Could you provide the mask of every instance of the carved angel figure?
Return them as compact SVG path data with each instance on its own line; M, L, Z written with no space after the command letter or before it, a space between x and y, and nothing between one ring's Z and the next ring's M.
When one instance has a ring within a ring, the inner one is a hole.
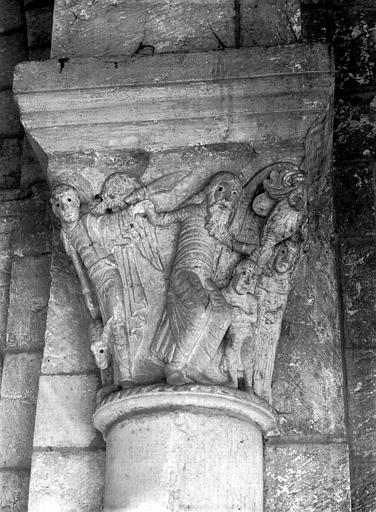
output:
M81 204L78 191L72 185L60 184L53 191L51 202L54 213L60 220L62 225L61 236L64 247L74 264L79 278L86 303L93 321L91 327L93 343L92 347L98 367L105 371L112 363L113 369L113 384L126 386L132 381L132 362L130 358L130 338L140 339L146 320L147 301L137 269L135 250L157 268L162 270L160 260L150 245L150 239L141 219L134 217L130 207L124 208L114 213L95 215L91 213L81 214L80 208Z
M179 222L181 227L170 277L166 308L152 344L152 349L158 358L166 363L166 380L172 384L183 384L189 382L205 382L204 370L216 353L228 327L231 317L231 309L213 280L213 276L220 250L223 246L248 255L255 246L238 242L230 229L238 201L242 193L242 186L238 178L230 173L222 172L215 175L203 191L190 199L187 205L168 213L156 213L152 201L143 201L138 204L135 211L146 214L151 223L161 226Z

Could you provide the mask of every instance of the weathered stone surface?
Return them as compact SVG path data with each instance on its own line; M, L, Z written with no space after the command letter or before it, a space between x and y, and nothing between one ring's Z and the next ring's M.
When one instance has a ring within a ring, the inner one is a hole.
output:
M342 512L347 512L351 509L350 498L350 480L348 466L348 454L346 444L303 444L271 445L267 443L265 457L265 512L315 512L319 511Z
M342 357L341 359L336 294L336 284L334 280L334 263L328 247L318 245L315 250L305 255L297 270L295 282L291 293L277 354L273 389L274 405L281 415L281 426L283 435L292 438L345 438L342 386Z
M173 55L169 54L120 60L116 64L90 59L83 61L68 61L61 73L59 63L52 61L21 65L16 69L15 88L25 128L30 128L30 134L46 153L87 149L121 148L164 149L201 144L232 142L284 143L303 139L317 116L325 110L332 92L332 74L327 48L320 46L313 50L302 45L288 46L282 48L230 50L219 52ZM87 121L82 125L82 115Z
M42 255L34 257L15 258L12 268L12 273L10 293L10 301L7 331L7 348L9 349L30 348L28 347L41 348L44 344L44 340L46 313L49 294L50 280L50 255Z
M344 2L341 7L333 11L333 22L334 32L333 36L336 59L336 70L338 75L337 85L340 90L346 89L351 90L366 85L374 84L376 76L376 72L374 62L374 58L376 50L376 40L374 30L376 19L376 11L374 2L366 2L367 5L357 4L357 2Z
M32 186L33 185L39 183L43 183L46 178L44 173L39 162L26 137L23 139L22 152L22 159L20 187L21 191L27 194ZM44 208L47 209L47 204Z
M0 188L5 189L14 188L18 185L20 177L20 169L22 146L21 140L17 138L5 138L0 141Z
M21 132L21 127L19 119L19 115L17 111L12 92L7 90L3 91L0 91L0 116L1 120L0 127L0 136L18 137Z
M371 103L374 95L369 93L361 96L339 98L336 103L335 108L335 146L337 161L347 162L351 160L375 156L376 140L376 130L375 126L376 118L376 110L372 110Z
M372 237L361 239L348 239L343 242L341 248L342 270L342 282L344 301L344 317L346 342L347 346L362 347L376 346L376 321L374 313L376 296L376 288L374 276L376 271L376 242Z
M53 257L51 269L51 276L52 280L46 325L45 346L42 368L42 373L55 374L90 371L95 368L94 359L90 349L90 343L88 334L89 322L89 315L84 302L79 282L73 267L67 256L56 251Z
M20 219L18 229L13 231L12 240L12 248L15 254L20 257L29 256L46 255L51 249L51 222L49 204L48 200L49 192L43 183L41 186L33 186L26 199L19 201L19 207ZM26 189L22 191L26 196Z
M359 460L376 460L376 428L375 424L376 410L376 349L351 349L346 351L348 384L348 391L349 417L352 454Z
M23 25L23 20L21 6L21 2L13 0L0 0L0 10L1 14L0 25L0 34L19 28Z
M29 49L29 60L31 61L35 61L46 60L50 59L50 54L51 52L50 47L46 47L48 48L33 48Z
M33 432L34 431L35 405L33 404L2 398L0 401L0 467L29 467L31 460Z
M241 46L267 46L271 45L295 43L299 41L301 36L301 28L300 1L294 0L268 0L261 2L257 0L240 0L240 40Z
M1 64L0 71L0 87L10 87L12 84L13 71L16 64L25 60L28 58L26 42L24 33L21 31L0 37L0 60ZM0 8L1 10L1 3Z
M5 354L1 391L1 398L17 399L24 401L36 402L38 390L38 385L41 361L42 357L41 353L27 353L9 354Z
M57 452L39 453L34 453L30 485L29 512L34 512L58 510L62 512L102 512L103 487L104 482L105 453L101 451L91 452L79 451L75 453L61 453Z
M218 41L214 34L215 33L226 47L233 47L235 43L234 3L229 0L211 0L204 2L179 0L172 3L165 0L154 1L146 0L126 0L94 2L87 0L57 0L55 4L52 43L52 57L66 57L134 54L141 44L154 46L155 52L201 51L218 49Z
M27 511L29 483L29 471L14 471L6 470L4 471L0 471L0 508L1 512L24 512Z
M91 447L103 444L101 436L92 426L92 417L95 407L96 393L99 385L98 378L94 375L48 376L42 374L39 384L38 405L35 425L34 446L40 448L55 447Z
M53 17L53 5L26 10L25 14L26 18L28 44L29 48L50 48L51 44L52 21Z
M313 43L318 42L323 42L327 41L327 10L325 4L317 6L313 9L306 8L305 4L311 3L302 1L302 6L301 15L302 37L303 42L308 42Z
M337 230L357 234L361 231L370 231L374 229L375 225L375 209L373 184L376 170L374 162L369 158L365 158L362 160L357 160L349 164L341 163L337 164L334 171L334 184L336 216L336 222Z
M354 457L352 461L352 512L374 512L376 505L376 463L375 458L367 461Z
M3 352L6 346L6 336L9 301L9 293L11 274L12 257L11 252L11 239L13 231L18 223L18 218L14 213L13 208L8 209L4 208L3 216L0 215L0 244L1 248L0 253L0 347Z

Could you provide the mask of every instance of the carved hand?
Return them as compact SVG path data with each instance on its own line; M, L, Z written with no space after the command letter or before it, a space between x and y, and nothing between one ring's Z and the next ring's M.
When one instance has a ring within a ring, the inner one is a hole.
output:
M141 187L133 192L133 193L126 197L125 202L125 203L130 204L134 204L145 199L146 195L146 191L144 187Z
M130 212L133 216L138 215L145 215L149 217L153 218L155 214L155 207L152 201L151 201L147 199L147 200L142 201L130 207Z

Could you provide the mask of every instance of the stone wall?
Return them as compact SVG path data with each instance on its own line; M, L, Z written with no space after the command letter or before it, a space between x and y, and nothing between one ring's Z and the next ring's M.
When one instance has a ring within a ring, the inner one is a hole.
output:
M334 1L304 0L305 35L311 40L326 39L333 42L336 62L336 84L334 148L334 191L338 272L342 298L342 342L347 386L348 427L351 461L352 487L352 510L358 512L370 512L376 510L376 336L375 301L376 293L375 278L376 236L375 215L375 151L376 133L375 129L376 57L376 4L371 0Z
M25 5L19 0L0 0L0 360L2 371L0 394L0 510L5 511L23 512L27 510L28 492L36 404L45 328L46 310L49 293L50 273L50 222L44 177L24 137L12 93L13 68L17 63L28 59L29 54L33 59L44 56L48 57L52 22L52 2L25 1Z

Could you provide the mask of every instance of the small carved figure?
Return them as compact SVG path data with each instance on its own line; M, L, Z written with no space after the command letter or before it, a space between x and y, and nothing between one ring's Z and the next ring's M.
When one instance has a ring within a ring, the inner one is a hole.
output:
M241 356L245 373L245 384L248 389L252 389L258 395L271 403L272 398L271 394L272 378L277 346L280 336L283 317L291 284L291 277L299 252L299 245L294 241L289 239L275 246L272 258L266 266L262 276L258 279L255 290L258 303L257 321L253 323L251 331L252 341L249 345L244 343Z
M267 217L262 232L260 247L256 250L252 256L257 262L261 273L265 265L271 259L273 252L275 246L294 235L300 227L305 217L306 203L306 190L305 175L298 170L285 169L283 172L272 171L270 177L263 182L265 192L257 196L253 202L253 209L257 215Z
M187 205L169 213L156 213L152 202L147 200L139 203L136 207L135 212L146 214L151 223L161 226L179 222L181 227L169 282L166 308L152 345L152 349L159 359L166 362L166 378L168 383L181 384L198 380L198 373L203 378L202 371L214 356L228 327L231 311L219 289L213 281L213 275L220 249L224 246L239 253L248 254L255 248L252 244L238 242L231 232L231 225L242 190L242 186L238 178L231 173L223 172L215 175L203 191L190 199ZM200 354L200 360L195 354L198 350Z
M258 302L254 293L257 279L257 265L251 260L247 258L240 261L235 268L233 272L233 276L228 286L222 289L223 296L232 307L231 322L226 337L226 343L224 351L224 357L222 365L223 371L228 374L229 380L228 385L238 388L238 376L245 374L241 357L242 348L246 344L252 347L254 332L251 325L257 321L257 308Z

